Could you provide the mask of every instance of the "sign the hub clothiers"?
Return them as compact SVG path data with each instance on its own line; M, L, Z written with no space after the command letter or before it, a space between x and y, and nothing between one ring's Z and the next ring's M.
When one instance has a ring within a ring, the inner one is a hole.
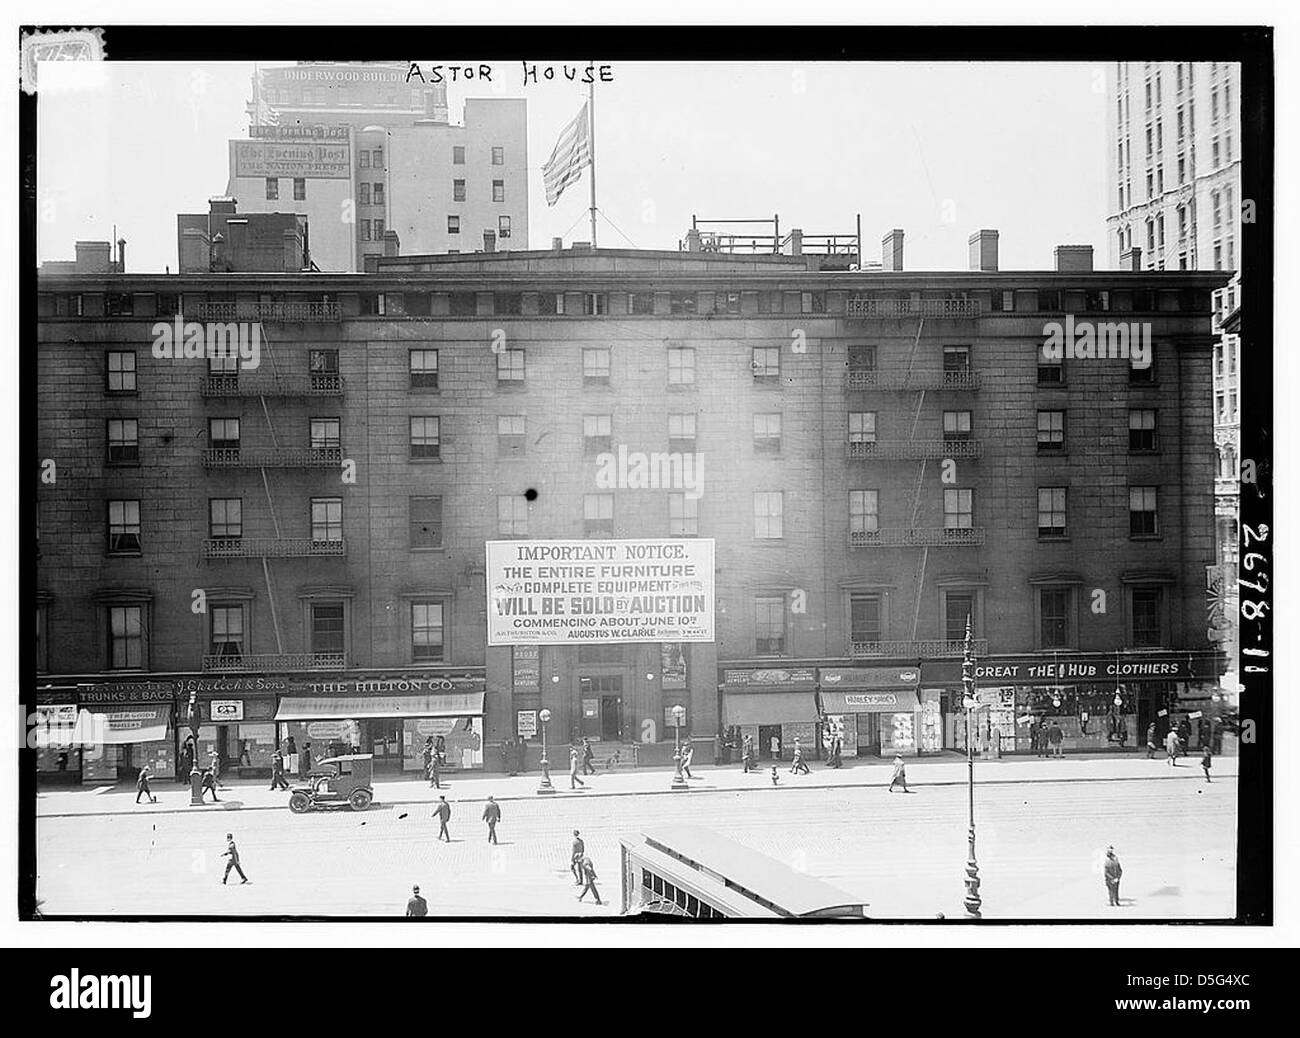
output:
M609 643L642 641L707 642L714 641L714 541L710 539L604 539L581 541L489 541L486 545L488 645Z

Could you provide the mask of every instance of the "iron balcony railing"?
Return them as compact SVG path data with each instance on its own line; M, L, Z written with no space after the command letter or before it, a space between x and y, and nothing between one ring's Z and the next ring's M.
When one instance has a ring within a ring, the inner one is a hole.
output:
M347 663L345 655L341 653L290 653L286 654L220 655L204 655L202 662L202 670L207 673L222 672L334 671L346 669Z
M852 460L883 459L979 459L982 455L982 441L971 439L918 440L885 440L849 442L846 446L848 458Z
M984 544L985 532L983 528L964 527L960 528L890 528L871 531L852 531L849 535L850 547L859 548L930 546L979 546Z
M266 322L309 323L337 322L341 320L341 305L336 302L198 302L194 316L197 321L232 322L253 321Z
M888 640L884 641L852 641L850 647L850 657L855 658L888 658L919 659L945 657L961 657L964 653L964 640ZM974 656L983 657L988 654L988 639L972 639Z
M342 461L342 452L340 447L321 448L214 448L204 450L203 463L205 468L243 469L254 468L338 468Z
M914 391L927 390L978 390L981 385L980 375L970 371L950 371L915 373L910 375L895 372L885 373L872 370L850 370L845 373L846 389L856 390Z
M346 555L345 542L341 539L320 540L309 538L241 538L210 538L203 542L203 556L207 559L253 558L272 557L341 557Z
M846 301L845 316L849 318L866 319L898 319L916 317L949 318L975 318L980 316L980 305L978 301L969 299L917 300L873 299L851 298Z
M263 396L272 397L336 397L344 395L341 376L337 374L313 374L306 376L242 377L237 374L206 375L201 381L201 395L206 398L223 398Z

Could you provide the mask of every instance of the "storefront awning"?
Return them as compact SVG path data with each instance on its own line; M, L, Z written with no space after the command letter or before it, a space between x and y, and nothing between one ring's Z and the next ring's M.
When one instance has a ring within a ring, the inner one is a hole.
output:
M412 718L482 716L484 712L484 692L470 692L419 696L311 697L286 697L281 699L275 721L302 721L328 719Z
M133 744L165 740L168 731L170 707L157 705L91 707L80 711L72 739L74 743L82 745L112 745Z
M818 716L813 692L787 692L783 693L729 693L723 696L724 725L728 726L739 725L773 725L785 723L817 722Z
M823 691L821 695L823 710L828 715L867 713L902 713L915 711L919 706L915 690L907 689L867 691Z

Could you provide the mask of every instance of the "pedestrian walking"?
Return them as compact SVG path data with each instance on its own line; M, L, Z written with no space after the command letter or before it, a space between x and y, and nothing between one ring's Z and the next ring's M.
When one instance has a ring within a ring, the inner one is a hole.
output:
M570 752L570 774L571 790L580 786L585 787L585 783L578 777L579 761L579 756L575 747L571 747Z
M1203 770L1207 784L1211 781L1210 774L1212 763L1211 747L1207 744L1203 748L1202 756L1200 765Z
M181 752L178 764L176 776L178 782L183 784L188 783L190 774L193 769L194 760L191 748L191 743L187 741Z
M214 747L209 753L209 765L215 784L219 788L224 788L224 784L220 782L221 772L221 759L219 754Z
M580 886L583 882L581 864L585 854L585 843L581 838L579 830L574 830L571 851L571 861L570 868L575 880L575 884Z
M753 768L753 741L747 734L743 739L742 748L742 757L743 773L748 774Z
M221 856L228 858L222 882L223 886L227 883L228 877L232 869L238 873L241 879L241 884L250 882L241 868L239 853L232 834L227 832L226 837L228 842L227 851Z
M417 918L426 917L428 913L427 901L420 894L420 887L417 885L412 887L412 896L408 901L405 914L407 918Z
M689 737L682 748L682 771L684 776L688 779L694 779L690 771L690 766L693 760L694 751L694 747Z
M446 767L446 743L444 735L440 734L436 738L434 749L434 754L440 766Z
M1063 740L1064 734L1058 722L1053 720L1048 733L1048 737L1051 748L1052 755L1058 758L1063 758Z
M422 750L421 758L423 763L423 770L426 775L429 773L430 765L434 755L434 745L432 736L428 736Z
M1113 847L1108 845L1104 867L1104 877L1108 893L1110 906L1120 907L1119 892L1120 880L1122 876L1122 867Z
M1157 748L1157 727L1155 722L1151 722L1148 726L1146 733L1147 752L1147 760L1153 759Z
M487 803L482 817L488 827L488 842L495 845L499 842L496 836L496 826L501 818L501 809L490 794L487 799Z
M440 782L439 761L436 752L431 753L429 762L427 766L427 772L430 788L442 788Z
M300 779L304 779L310 774L312 762L311 742L305 742L300 756L299 775Z
M910 793L906 783L905 766L902 755L896 755L888 791L892 793L896 784L901 784L904 793Z
M588 737L584 737L582 741L583 745L582 754L582 773L584 776L597 773L594 764L594 750Z
M803 753L800 741L797 737L794 745L792 765L790 770L792 774L810 774L810 770L803 757Z
M592 860L584 855L581 861L582 876L585 884L577 899L582 902L588 892L592 893L597 905L603 904L595 884L597 877Z
M290 788L285 775L285 765L283 753L277 748L274 752L272 758L272 779L270 790L282 789L286 790Z
M220 802L216 792L217 786L215 777L210 769L205 769L202 773L200 800L210 791L212 795L213 802Z
M447 843L451 843L449 834L448 825L451 815L451 809L444 796L440 796L439 803L435 809L434 816L438 818L440 823L440 828L438 836L439 840L445 839Z
M1179 751L1179 736L1176 730L1171 728L1167 734L1165 739L1165 743L1168 764L1172 766L1178 766L1176 758Z
M135 803L138 804L142 795L146 797L150 803L156 803L156 798L151 792L149 783L150 775L149 765L145 765L140 768L137 778L137 797Z

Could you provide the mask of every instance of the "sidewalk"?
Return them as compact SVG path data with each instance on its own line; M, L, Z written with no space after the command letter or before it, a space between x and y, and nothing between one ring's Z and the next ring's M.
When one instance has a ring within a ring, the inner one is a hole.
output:
M1190 755L1179 759L1178 767L1170 767L1162 756L1148 761L1143 754L1121 757L1081 757L1073 759L1012 758L975 761L976 785L1028 782L1067 782L1165 779L1204 782L1198 758ZM87 786L38 792L36 809L38 817L69 817L143 813L194 813L188 787L165 779L152 782L158 804L135 803L135 784ZM535 771L521 776L456 772L443 776L441 792L420 778L382 778L374 783L376 804L427 804L443 794L452 802L484 801L489 794L499 801L543 800L536 792L542 775ZM553 769L551 775L556 797L607 797L637 795L687 795L671 789L672 767L587 775L585 789L570 790L567 769ZM819 766L808 775L790 775L789 761L778 767L779 789L887 788L892 774L891 762L848 762L838 771ZM247 810L287 810L288 794L268 789L268 780L231 780L219 791L220 803L206 802L198 811ZM737 764L719 767L695 766L689 792L696 794L771 789L770 766L745 775ZM968 766L963 758L947 757L910 761L907 765L908 787L965 785ZM1216 757L1211 774L1214 781L1237 778L1237 757Z

